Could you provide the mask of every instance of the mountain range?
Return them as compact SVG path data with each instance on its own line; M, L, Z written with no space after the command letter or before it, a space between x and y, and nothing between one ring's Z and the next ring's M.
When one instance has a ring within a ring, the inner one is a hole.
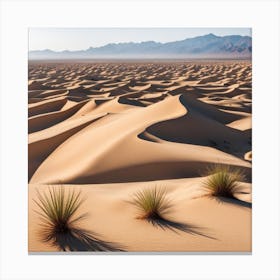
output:
M173 42L161 43L153 41L148 41L137 43L133 42L123 43L112 43L99 47L90 47L85 50L71 51L67 50L61 51L55 51L47 49L43 50L34 50L29 52L29 60L52 59L120 59L124 58L131 59L150 59L187 58L217 58L240 59L250 59L252 54L252 38L248 36L235 35L223 36L217 36L212 33L205 35Z

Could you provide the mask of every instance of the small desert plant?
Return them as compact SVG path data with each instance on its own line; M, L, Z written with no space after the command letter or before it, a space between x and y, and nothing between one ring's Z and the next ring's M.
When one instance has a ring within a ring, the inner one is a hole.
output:
M42 232L41 232L44 241L51 241L55 244L59 235L67 234L71 232L76 222L86 215L82 215L75 217L76 214L83 201L81 197L81 191L69 190L66 192L64 186L59 187L48 188L47 192L41 193L37 190L38 200L34 200L34 201L40 209L42 211L36 211L41 217L43 222L42 225Z
M147 219L151 220L156 219L163 219L162 215L170 206L169 202L166 198L166 190L161 188L153 187L155 188L141 190L134 194L133 203L138 208L139 212L139 216L136 217L139 219Z
M207 169L206 173L207 177L204 183L204 186L207 190L209 194L213 196L231 198L235 198L234 194L239 192L240 187L239 182L244 179L244 174L241 170L237 168L233 168L227 165L214 165Z

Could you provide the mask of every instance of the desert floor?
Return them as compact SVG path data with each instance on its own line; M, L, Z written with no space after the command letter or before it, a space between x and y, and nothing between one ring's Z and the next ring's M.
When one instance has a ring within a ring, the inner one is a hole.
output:
M81 228L94 232L96 239L90 241L91 246L82 242L67 243L67 250L128 251L184 251L188 252L199 251L223 252L228 251L251 252L251 100L251 63L247 61L222 61L170 62L166 61L86 62L41 62L29 61L28 111L29 195L29 252L57 251L62 249L40 239L40 217L36 211L40 211L34 202L37 198L37 191L42 192L50 186L63 185L67 188L80 190L85 199L80 211L89 215L79 223ZM236 194L236 199L222 199L205 196L204 171L213 163L237 166L246 174L241 193ZM153 223L136 218L138 209L131 203L133 195L140 189L156 187L165 188L172 207L165 214L165 222Z

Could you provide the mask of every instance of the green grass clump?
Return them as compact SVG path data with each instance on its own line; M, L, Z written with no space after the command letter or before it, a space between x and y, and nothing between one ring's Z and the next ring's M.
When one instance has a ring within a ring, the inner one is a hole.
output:
M235 193L239 192L240 188L240 181L244 180L244 173L240 169L236 168L232 168L226 165L215 165L207 169L207 177L204 183L204 186L207 190L209 195L213 196L231 198L235 198Z
M166 190L161 188L153 187L155 188L141 190L134 194L133 204L134 203L135 204L139 211L139 215L136 217L139 219L163 219L162 215L170 206L170 205L166 198Z
M52 241L55 243L59 235L64 235L69 234L74 227L76 222L81 219L85 215L76 216L77 212L83 201L81 197L81 191L69 190L66 192L65 187L61 186L59 187L54 187L50 188L45 192L41 193L37 191L38 199L34 201L41 211L35 211L41 216L43 229L41 233L43 236L43 241Z

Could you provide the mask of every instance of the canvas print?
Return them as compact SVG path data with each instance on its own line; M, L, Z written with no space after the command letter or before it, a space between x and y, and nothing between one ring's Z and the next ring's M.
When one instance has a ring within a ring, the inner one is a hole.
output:
M252 42L251 29L247 28L29 28L28 79L28 252L115 252L119 253L132 252L251 252L252 178Z

